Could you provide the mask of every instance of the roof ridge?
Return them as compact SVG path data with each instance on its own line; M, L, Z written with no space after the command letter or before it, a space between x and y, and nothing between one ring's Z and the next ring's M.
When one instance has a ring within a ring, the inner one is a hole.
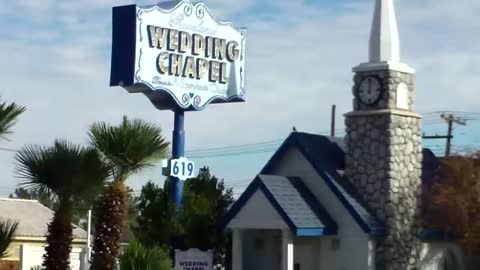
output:
M28 202L39 202L38 200L30 199L26 199L10 198L0 198L0 201L13 201Z

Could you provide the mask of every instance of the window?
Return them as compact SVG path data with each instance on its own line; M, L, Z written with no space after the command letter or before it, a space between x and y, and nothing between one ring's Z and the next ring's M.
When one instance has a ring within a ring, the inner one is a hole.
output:
M409 110L409 91L408 87L405 83L401 83L397 86L396 93L396 107L399 109Z

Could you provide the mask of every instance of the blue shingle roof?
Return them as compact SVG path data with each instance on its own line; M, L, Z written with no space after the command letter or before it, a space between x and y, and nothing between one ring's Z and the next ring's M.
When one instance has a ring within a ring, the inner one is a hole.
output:
M258 175L266 187L283 210L292 221L296 227L305 228L314 228L325 227L325 224L319 219L311 208L307 203L300 195L299 191L294 186L286 177L270 175Z
M360 227L367 233L371 235L383 235L385 232L385 228L376 218L373 213L368 207L360 198L358 192L343 174L345 167L345 155L346 147L343 139L299 132L292 132L290 135L262 169L261 174L272 174L275 166L286 151L292 147L296 147L322 178L330 189L352 216ZM423 162L422 180L425 183L439 165L439 161L430 150L424 149L423 153L424 157ZM316 214L321 217L319 220L324 221L329 219L327 211L318 204L319 209ZM316 201L313 195L301 181L293 181L289 180L293 183L302 183L295 185L297 190L305 189L309 192L302 194L309 194ZM278 201L286 200L287 197L279 196ZM290 216L295 218L294 211L291 209ZM333 220L330 224L335 224ZM315 210L315 206L311 209ZM271 181L267 179L266 182Z
M258 175L256 179L251 183L247 189L234 204L229 211L225 220L224 227L236 216L251 197L258 190L262 191L272 205L290 228L295 235L300 236L315 236L335 234L337 230L337 226L329 215L311 193L303 184L300 178L269 175Z
M362 229L367 233L374 235L382 235L385 231L383 224L379 222L368 208L359 198L356 191L350 183L344 177L342 173L345 167L345 147L342 139L318 135L299 132L292 132L282 145L272 157L263 169L261 173L267 174L272 173L273 168L285 151L291 147L297 147L304 156L325 182L330 189L349 212Z

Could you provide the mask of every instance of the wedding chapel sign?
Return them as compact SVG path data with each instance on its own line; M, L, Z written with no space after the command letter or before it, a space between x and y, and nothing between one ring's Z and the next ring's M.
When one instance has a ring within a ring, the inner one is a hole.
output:
M185 251L175 250L175 270L213 270L213 251L202 251L198 249L192 249Z

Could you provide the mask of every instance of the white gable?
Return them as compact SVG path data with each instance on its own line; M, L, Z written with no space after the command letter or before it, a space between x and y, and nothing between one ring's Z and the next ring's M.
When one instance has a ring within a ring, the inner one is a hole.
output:
M256 229L287 229L288 227L282 218L271 204L262 191L257 190L248 201L242 208L232 221L228 225L229 228Z
M325 207L327 211L337 223L340 234L353 235L364 234L363 231L348 211L342 204L330 189L325 182L318 174L297 148L291 147L275 166L271 174L286 176L296 176L301 178L305 184L321 204Z
M329 237L324 239L339 239L339 248L333 251L330 241L321 241L322 258L320 261L321 265L321 269L333 269L332 266L338 267L337 269L345 268L346 269L374 269L374 261L373 257L374 243L366 233L361 228L348 211L330 189L325 182L297 148L292 147L285 152L273 166L271 171L265 173L286 176L293 176L300 177L309 189L338 225L338 232L337 236Z

